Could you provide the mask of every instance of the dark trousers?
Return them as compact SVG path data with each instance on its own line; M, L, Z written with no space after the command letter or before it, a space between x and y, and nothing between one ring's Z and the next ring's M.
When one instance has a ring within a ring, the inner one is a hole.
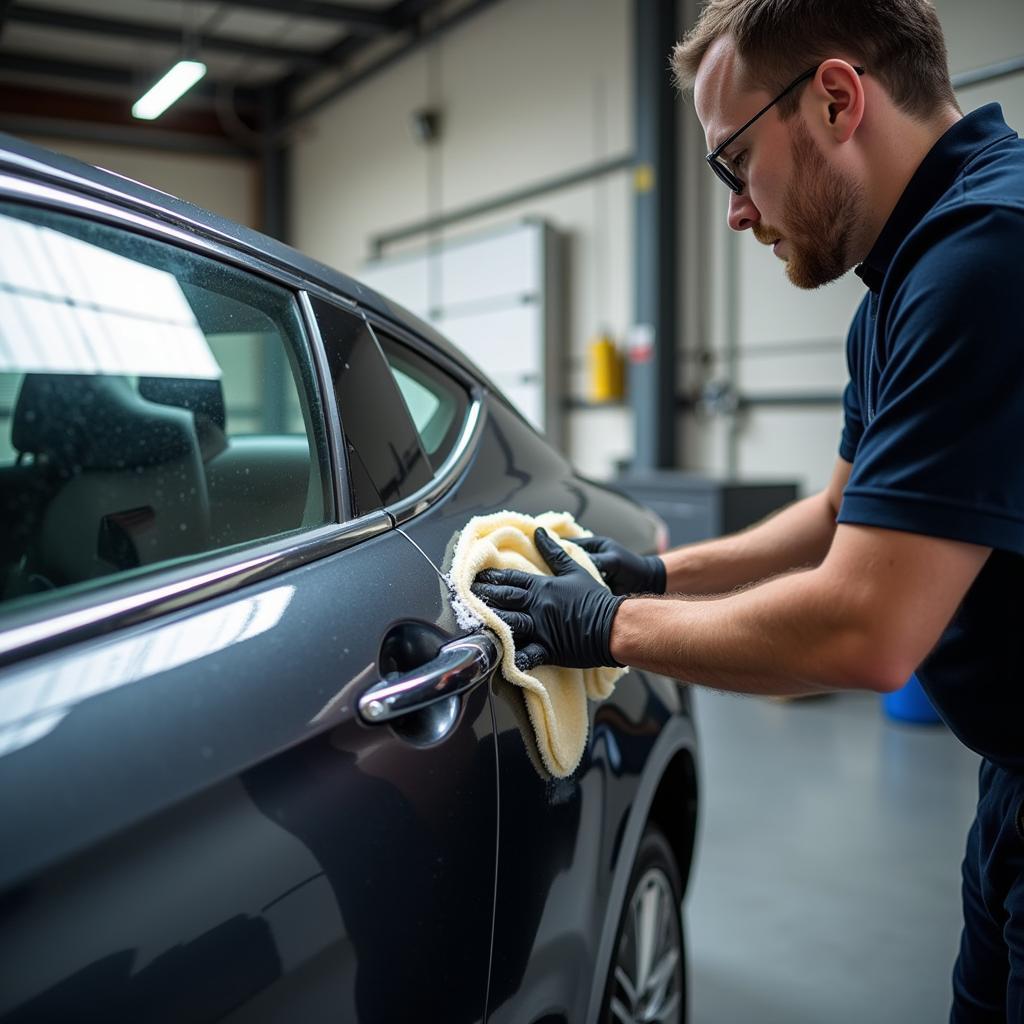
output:
M953 973L954 1002L950 1017L951 1024L1024 1023L1024 776L1010 773L983 759L980 770L978 810L967 839L962 888L964 920L960 951Z

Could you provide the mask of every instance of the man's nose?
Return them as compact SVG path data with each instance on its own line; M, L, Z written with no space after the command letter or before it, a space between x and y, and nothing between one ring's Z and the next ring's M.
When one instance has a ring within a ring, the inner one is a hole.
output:
M751 228L760 221L760 213L751 200L748 191L741 194L732 193L729 204L727 219L730 228L735 231L742 231Z

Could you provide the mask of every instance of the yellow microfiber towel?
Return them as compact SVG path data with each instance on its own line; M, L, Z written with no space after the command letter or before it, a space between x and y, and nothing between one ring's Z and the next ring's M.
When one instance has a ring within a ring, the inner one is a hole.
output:
M579 763L586 741L588 728L587 699L599 700L608 697L625 669L609 667L582 670L544 665L525 673L516 667L514 659L515 650L511 630L484 601L470 591L477 573L488 568L515 569L551 576L551 572L532 539L536 527L544 527L574 560L605 586L589 555L571 539L591 535L567 512L548 512L536 517L509 511L471 518L458 537L449 578L456 593L465 606L501 639L503 648L502 671L506 679L522 689L542 760L553 776L568 777Z

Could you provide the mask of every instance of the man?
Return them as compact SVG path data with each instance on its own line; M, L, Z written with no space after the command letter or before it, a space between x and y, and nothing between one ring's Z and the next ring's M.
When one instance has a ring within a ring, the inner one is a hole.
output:
M728 225L772 247L794 285L813 289L855 268L868 289L849 331L845 420L837 461L829 486L744 533L656 556L636 556L604 537L586 543L611 589L596 584L541 530L535 539L555 575L548 577L505 571L482 573L476 588L512 625L521 660L570 666L631 665L727 690L771 695L846 689L895 691L915 672L954 733L983 756L978 813L969 836L963 871L964 929L954 976L953 1021L1024 1021L1024 636L1020 626L1024 553L1024 147L994 103L963 117L952 94L941 27L928 0L712 0L673 56L677 79L692 87L713 170L729 189Z

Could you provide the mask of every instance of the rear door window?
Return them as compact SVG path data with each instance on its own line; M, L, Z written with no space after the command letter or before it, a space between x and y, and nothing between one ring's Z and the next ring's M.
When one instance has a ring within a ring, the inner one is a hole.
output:
M265 279L173 245L67 215L0 202L0 610L62 592L326 523L334 519L323 415L295 295Z
M454 448L462 430L469 404L469 396L464 386L438 367L407 346L401 344L383 333L377 333L381 346L417 431L422 445L435 472Z

